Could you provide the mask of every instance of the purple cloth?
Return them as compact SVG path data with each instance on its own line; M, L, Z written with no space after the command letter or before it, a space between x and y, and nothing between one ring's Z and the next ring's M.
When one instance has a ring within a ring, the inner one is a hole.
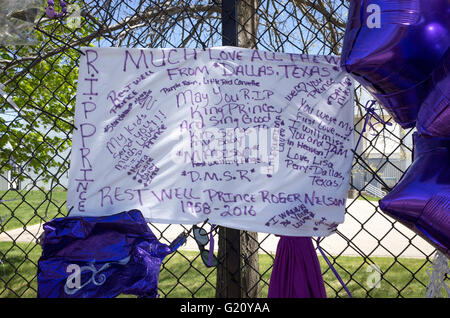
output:
M161 263L165 256L171 253L171 249L167 245L160 243L151 231L139 210L133 210L109 216L99 217L67 217L54 219L44 225L44 237L41 243L43 250L38 263L38 298L88 298L95 297L108 298L117 296L122 293L152 298L156 297Z
M268 298L326 298L326 293L320 266L318 258L313 245L311 237L295 237L281 236L278 244L273 268L271 276L268 294Z

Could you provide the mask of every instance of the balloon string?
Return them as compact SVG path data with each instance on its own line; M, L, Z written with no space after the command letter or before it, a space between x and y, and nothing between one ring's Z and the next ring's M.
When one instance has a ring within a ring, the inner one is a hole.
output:
M359 144L363 134L366 130L367 124L369 124L372 129L375 130L373 126L370 121L371 117L373 117L379 121L380 123L391 126L393 124L390 122L385 122L375 111L373 105L375 104L376 100L369 100L364 107L366 109L367 113L364 124L356 145L355 148L355 152L357 151L358 147ZM370 106L367 105L370 103Z
M320 246L319 242L321 238L320 237L316 239L317 245L318 248L324 259L328 265L330 269L331 269L338 280L343 287L345 291L346 291L350 298L352 298L352 296L346 285L343 281L340 276L331 263Z

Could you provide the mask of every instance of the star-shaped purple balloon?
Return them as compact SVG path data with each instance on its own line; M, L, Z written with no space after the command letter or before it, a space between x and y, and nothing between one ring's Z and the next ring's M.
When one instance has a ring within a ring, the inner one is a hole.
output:
M343 46L341 61L341 66L365 87L403 128L414 127L419 110L436 85L432 77L433 72L441 65L450 43L450 6L448 0L404 0L400 1L384 0L351 0L349 15Z
M379 202L381 210L409 227L436 247L450 256L450 140L422 136L415 132L414 137L414 159L413 163L397 185Z
M423 135L445 138L450 138L450 50L448 50L440 66L433 72L432 81L434 83L434 87L428 96L422 104L418 115L417 126L418 131Z

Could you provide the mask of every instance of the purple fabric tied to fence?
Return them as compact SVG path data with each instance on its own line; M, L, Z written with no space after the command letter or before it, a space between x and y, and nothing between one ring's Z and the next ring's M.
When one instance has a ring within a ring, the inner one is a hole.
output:
M276 255L271 276L268 294L268 298L326 298L326 293L320 266L317 255L314 248L311 237L297 237L281 236L277 248Z
M160 267L164 257L172 252L168 246L159 242L148 226L139 210L131 210L110 216L100 217L69 217L54 219L44 225L44 237L41 243L43 248L42 255L38 263L38 297L47 298L61 297L66 298L105 298L114 297L120 294L132 294L141 297L153 298L157 296L157 291Z

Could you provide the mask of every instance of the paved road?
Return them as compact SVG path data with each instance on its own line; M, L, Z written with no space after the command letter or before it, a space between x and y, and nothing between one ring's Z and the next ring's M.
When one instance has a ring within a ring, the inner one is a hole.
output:
M363 200L348 200L347 204L349 213L346 217L345 222L338 227L339 231L352 241L351 245L337 233L325 238L321 243L321 246L324 250L333 255L337 255L356 256L361 255L353 246L357 246L363 254L373 256L393 256L418 258L422 258L426 255L430 255L434 251L433 247L410 230L397 222L392 229L393 220L381 213L377 213L372 216L375 211L377 202L370 203ZM26 242L35 241L35 237L38 237L42 231L42 225L34 225L0 234L0 241L9 241L14 240L18 242ZM152 224L152 229L155 235L159 236L160 231L164 231L163 237L168 241L161 240L164 244L172 240L184 230L181 225ZM277 236L259 233L259 239L261 247L261 252L266 252L275 253L278 241ZM189 250L199 250L194 240L189 238L186 244L180 249ZM381 244L377 247L379 239ZM410 239L412 244L408 247ZM366 231L361 230L361 225ZM215 247L217 250L217 243Z

